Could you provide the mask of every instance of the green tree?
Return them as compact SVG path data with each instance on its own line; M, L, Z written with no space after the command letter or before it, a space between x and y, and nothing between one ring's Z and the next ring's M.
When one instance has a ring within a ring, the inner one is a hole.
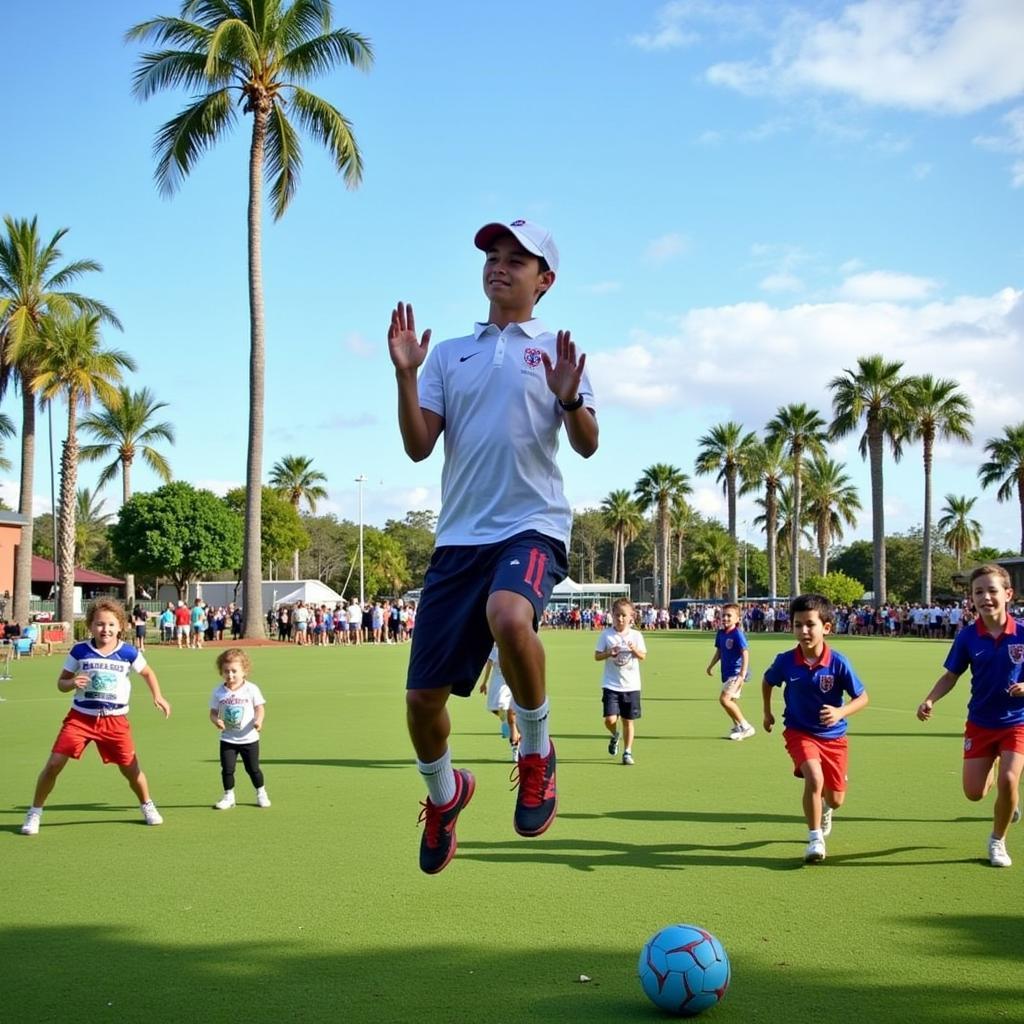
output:
M326 497L328 492L321 484L328 480L322 472L312 469L312 459L304 456L286 455L273 466L270 476L271 486L279 495L287 499L299 514L303 502L311 514L315 514L317 502ZM299 548L293 551L293 579L299 580Z
M721 484L727 500L727 524L729 536L732 540L735 561L732 567L728 589L728 600L736 601L738 594L738 556L736 503L738 482L744 467L757 442L754 432L744 432L741 424L732 421L713 426L709 432L698 440L698 453L694 464L698 475L717 473L717 482Z
M778 572L776 534L778 519L778 493L791 473L790 460L786 454L784 441L780 437L766 442L758 441L751 449L741 469L741 495L764 492L763 506L764 510L763 522L766 539L766 554L768 565L768 596L773 599L778 596Z
M888 443L895 461L899 461L910 418L911 386L907 378L900 377L903 363L887 361L880 354L858 358L856 370L846 369L843 374L832 379L828 385L833 394L833 420L830 427L831 437L838 439L855 431L863 419L865 426L859 444L860 455L869 459L872 500L873 588L877 605L886 603L886 552L885 545L883 461L884 446Z
M828 575L828 552L834 541L842 539L844 525L853 526L857 523L857 512L862 508L856 489L845 472L845 466L821 455L816 455L807 467L807 517L814 527L818 553L818 572L821 577Z
M253 115L249 146L247 235L250 319L249 426L246 479L245 552L243 579L246 635L257 636L263 629L260 534L260 512L264 417L265 334L262 277L262 209L265 172L271 176L270 198L275 220L284 214L297 188L302 155L297 125L328 151L335 168L352 188L362 179L362 160L349 122L339 110L302 86L344 64L367 70L373 62L370 41L355 32L333 27L331 2L322 0L182 0L179 17L159 17L138 24L128 31L127 39L154 43L158 48L142 54L134 74L133 93L143 100L165 89L184 88L195 98L158 131L156 180L163 194L174 193L202 154L224 139L235 122L239 101L243 113Z
M79 488L76 497L75 538L75 565L90 566L94 555L102 548L106 541L109 521L113 518L113 513L103 513L105 501L92 493L89 488Z
M861 600L865 591L864 585L858 580L850 577L841 572L833 571L825 574L808 576L804 583L805 590L809 593L817 593L826 597L835 605L853 605Z
M166 407L166 403L156 401L148 387L135 392L123 384L119 389L119 401L112 406L104 404L102 411L92 413L82 419L79 429L95 438L95 443L80 446L79 455L80 462L111 460L103 467L97 482L97 490L101 489L120 472L122 480L122 503L128 501L132 495L131 470L138 455L164 483L170 482L172 475L168 459L154 446L160 442L175 443L174 426L169 422L152 423L155 413ZM133 573L126 575L126 599L130 608L135 599L135 582Z
M340 522L334 515L304 516L302 522L310 540L303 557L305 577L319 579L339 592L343 592L349 570L352 566L358 550L358 526L347 520Z
M662 463L653 465L644 470L634 487L638 507L643 513L652 508L656 511L657 547L661 572L655 603L660 607L668 607L671 592L670 547L670 510L674 501L692 492L689 477L675 466Z
M383 532L397 542L405 557L409 579L409 587L421 587L434 549L437 517L433 511L409 511L403 520L387 520Z
M956 570L960 571L966 554L980 545L982 532L980 522L970 517L978 497L957 496L952 494L947 494L936 526L943 533L943 539L953 552L956 560Z
M1016 495L1019 507L1021 530L1020 555L1024 555L1024 422L1005 428L1002 436L988 439L984 445L988 460L977 470L983 488L998 485L997 498L999 502L1009 501Z
M411 581L408 567L403 551L395 539L377 528L364 528L364 591L366 595L387 596L399 596L407 590Z
M264 487L261 503L261 549L268 560L278 564L286 561L297 550L305 550L309 544L309 538L299 514L291 502L271 487ZM230 508L240 516L243 524L247 506L245 487L239 487L226 492L225 501ZM269 565L266 578L270 578Z
M594 582L607 578L607 574L598 569L604 549L610 554L611 546L604 523L604 513L597 509L585 509L574 514L572 533L568 552L569 564L569 576L577 578L579 582Z
M681 570L681 575L687 587L687 592L698 597L717 597L725 594L729 585L735 556L736 543L726 530L718 524L706 523L693 531Z
M611 582L624 583L626 578L626 547L641 531L644 517L628 489L612 490L603 500L601 506L603 526L611 534L613 543L613 554L611 576Z
M826 438L825 423L818 412L801 403L793 403L780 408L766 426L766 440L770 443L781 441L789 457L792 483L791 497L793 512L791 518L790 541L790 590L792 598L800 593L800 532L803 520L802 484L804 455L824 455L824 443Z
M935 379L928 374L910 378L910 407L908 439L922 441L924 472L924 507L923 530L924 545L921 575L921 601L928 606L932 601L932 574L933 562L932 539L932 472L935 440L948 440L969 443L972 437L970 428L973 424L970 401L959 389L958 382L948 379Z
M71 320L51 314L42 326L43 347L35 363L36 374L30 386L43 402L53 402L59 395L67 401L67 434L62 446L58 519L58 620L73 622L74 610L75 526L78 456L77 420L80 406L87 408L96 396L109 406L119 401L118 386L123 369L135 370L135 365L130 356L120 350L104 348L99 332L100 315L80 314Z
M188 584L192 581L221 571L235 569L241 564L243 532L240 517L226 502L207 490L199 490L184 482L179 481L165 485L153 492L135 494L121 509L118 520L111 528L110 535L115 555L124 567L137 575L170 578L174 583L182 600L186 597Z
M16 556L12 615L19 623L28 621L31 590L31 558L33 550L33 507L36 419L35 395L31 383L36 375L36 364L43 345L41 334L43 324L51 314L68 317L75 313L95 315L119 328L120 323L112 310L99 301L71 290L71 286L85 274L103 270L96 260L84 259L64 264L60 244L69 229L60 229L47 242L40 237L36 219L16 219L4 216L5 234L0 237L0 397L13 379L18 381L21 390L22 416L19 497L19 512L23 518L22 537Z

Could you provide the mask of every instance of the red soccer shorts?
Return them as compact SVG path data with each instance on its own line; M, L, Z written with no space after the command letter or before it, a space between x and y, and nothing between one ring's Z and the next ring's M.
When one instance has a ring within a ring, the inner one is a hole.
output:
M984 758L993 760L1005 751L1024 753L1024 725L1016 725L995 729L983 727L968 721L965 726L964 743L964 759Z
M848 743L846 736L829 739L819 738L807 733L792 729L785 729L783 733L786 748L794 764L794 776L802 778L801 766L808 760L819 760L822 767L825 788L833 792L845 792L847 779Z
M52 749L53 753L79 759L89 743L94 742L103 762L125 766L132 763L136 755L129 723L126 716L91 716L72 709L67 715Z

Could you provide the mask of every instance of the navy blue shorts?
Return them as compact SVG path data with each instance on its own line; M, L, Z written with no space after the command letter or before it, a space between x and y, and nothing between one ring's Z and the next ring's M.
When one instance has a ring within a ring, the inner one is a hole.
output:
M619 717L625 720L637 720L642 716L640 691L618 691L607 688L602 688L602 697L603 713L605 717Z
M407 689L434 689L449 686L457 696L471 695L494 643L486 616L488 595L496 591L511 591L526 597L533 604L535 629L555 585L567 576L568 567L563 544L536 531L527 531L495 544L474 546L445 546L434 549L417 612L407 679Z

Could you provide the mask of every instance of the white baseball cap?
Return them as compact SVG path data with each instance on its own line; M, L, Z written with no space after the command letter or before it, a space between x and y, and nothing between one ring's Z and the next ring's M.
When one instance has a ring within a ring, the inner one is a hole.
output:
M485 225L476 232L474 242L477 248L486 251L500 234L510 233L516 238L526 251L544 259L552 271L558 271L559 255L557 247L549 230L533 222L518 217L509 223L493 222Z

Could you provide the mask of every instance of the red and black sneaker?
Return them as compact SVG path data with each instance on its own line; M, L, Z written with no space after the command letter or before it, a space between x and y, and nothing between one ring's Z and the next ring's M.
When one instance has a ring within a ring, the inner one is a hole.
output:
M456 784L456 795L448 805L441 807L434 805L428 797L422 804L422 810L418 820L424 823L424 831L421 839L420 854L420 869L426 873L436 874L445 868L455 854L457 847L455 825L460 811L471 801L475 788L475 778L470 771L457 768L454 772Z
M540 835L548 829L554 820L557 809L556 774L556 758L554 746L551 742L548 757L542 757L538 754L521 755L512 775L512 779L517 782L518 790L514 819L515 831L522 836L531 837Z

